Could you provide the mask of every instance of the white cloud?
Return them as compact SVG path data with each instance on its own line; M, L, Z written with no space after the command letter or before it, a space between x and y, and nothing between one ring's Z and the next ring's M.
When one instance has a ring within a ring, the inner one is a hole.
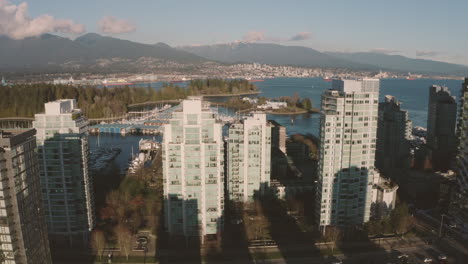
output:
M416 51L416 56L421 57L432 57L436 56L440 54L440 52L434 51Z
M256 31L255 31L246 32L248 33L243 36L243 41L248 42L255 42L262 41L266 39L265 34L264 32Z
M387 54L391 54L400 52L399 50L383 48L375 48L370 51L374 53Z
M118 34L133 32L137 29L136 28L135 25L131 22L127 20L123 19L119 19L115 17L111 16L106 16L97 22L100 28L100 29L103 33Z
M7 0L0 0L0 35L5 35L14 39L22 39L28 37L38 36L45 33L52 32L57 32L79 34L85 32L85 26L75 23L71 20L65 19L57 19L47 14L34 18L29 17L27 10L29 5L25 2L16 5L11 3Z
M290 38L289 41L300 41L305 40L311 38L311 33L309 32L300 32Z

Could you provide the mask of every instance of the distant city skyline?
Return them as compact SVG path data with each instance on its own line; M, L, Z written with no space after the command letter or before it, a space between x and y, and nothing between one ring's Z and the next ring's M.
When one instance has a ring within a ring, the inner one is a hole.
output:
M304 46L323 51L356 52L372 52L403 55L413 58L430 59L468 65L468 37L465 28L464 13L468 8L468 2L459 0L450 2L430 1L405 1L377 2L365 0L361 1L295 1L291 2L273 1L231 1L140 1L136 2L103 0L99 1L64 1L50 0L36 1L0 0L0 31L0 35L5 35L15 38L23 38L49 32L72 38L90 32L146 43L164 42L172 46L201 45L242 41L278 43L278 44Z

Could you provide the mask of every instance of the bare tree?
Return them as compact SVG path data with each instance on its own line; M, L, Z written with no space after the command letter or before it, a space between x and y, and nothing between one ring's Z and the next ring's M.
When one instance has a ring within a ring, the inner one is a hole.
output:
M114 231L116 235L121 252L123 252L128 260L131 248L132 240L132 236L130 230L125 226L121 224L120 224L115 227Z
M101 261L102 257L102 254L106 244L106 240L104 234L102 230L96 228L92 231L91 236L91 247L95 250L97 255L99 255Z
M335 226L328 226L326 229L326 231L324 237L327 242L332 242L331 248L332 250L332 255L334 252L334 248L336 247L336 243L340 240L341 236L341 232L339 228Z

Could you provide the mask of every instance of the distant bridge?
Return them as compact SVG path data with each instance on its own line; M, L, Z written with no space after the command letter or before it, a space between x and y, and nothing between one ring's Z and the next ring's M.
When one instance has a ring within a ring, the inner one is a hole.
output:
M158 104L163 104L161 105L168 104L177 104L181 102L183 100L179 99L175 99L177 100L168 100L150 101L141 103L131 104L128 105L128 108L131 108L144 106Z
M162 104L158 101L158 105L154 108L148 110L140 111L130 111L123 115L113 117L99 118L92 118L88 119L90 125L94 125L104 123L113 123L122 121L123 122L129 124L129 123L133 124L137 123L139 124L144 122L142 121L157 120L168 120L171 116L170 104Z

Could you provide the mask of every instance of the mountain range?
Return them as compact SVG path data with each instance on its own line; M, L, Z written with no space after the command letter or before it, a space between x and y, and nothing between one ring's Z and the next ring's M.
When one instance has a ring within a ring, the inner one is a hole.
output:
M368 52L349 53L327 52L325 53L340 58L360 63L369 64L379 67L379 68L394 71L411 72L435 74L451 74L463 76L468 75L468 66L443 62L424 59L414 59L398 55L392 55Z
M255 62L269 64L337 68L343 68L365 70L385 70L399 72L409 72L431 74L439 74L458 75L463 76L468 74L468 66L461 65L429 60L419 59L414 59L398 55L390 55L378 53L366 52L354 53L320 52L311 48L296 46L286 46L275 44L251 43L240 43L221 44L200 46L193 46L179 47L181 49L208 59L227 63L248 62Z
M320 52L311 48L299 46L285 46L276 44L260 43L250 43L236 42L238 43L219 44L213 45L180 47L180 49L208 59L228 63L250 63L255 62L264 64L283 65L289 65L313 67L340 68L345 68L371 70L376 70L375 66L364 63L356 63L350 60L344 59Z
M152 45L134 42L111 37L103 36L93 33L89 33L73 40L55 35L47 34L37 37L32 37L19 40L12 39L4 36L0 36L0 69L18 69L54 67L59 67L63 64L72 63L78 63L82 65L92 64L101 59L109 59L120 58L126 60L136 60L142 57L150 57L183 63L199 63L207 60L193 54L183 51L175 49L164 43L159 43Z
M88 33L73 40L55 35L49 34L17 40L0 35L0 70L18 71L27 70L52 69L66 72L74 67L91 71L98 68L103 71L113 71L129 69L142 69L161 61L167 61L185 64L200 64L211 61L222 63L250 63L254 62L266 64L332 68L344 68L356 70L368 70L372 71L385 70L400 72L453 75L464 76L468 74L468 66L429 60L407 58L403 56L374 53L351 53L321 52L311 48L299 46L285 46L276 44L258 43L245 43L241 42L200 46L189 46L174 48L164 43L146 44L101 35L93 33ZM143 58L147 59L144 65L139 61Z

